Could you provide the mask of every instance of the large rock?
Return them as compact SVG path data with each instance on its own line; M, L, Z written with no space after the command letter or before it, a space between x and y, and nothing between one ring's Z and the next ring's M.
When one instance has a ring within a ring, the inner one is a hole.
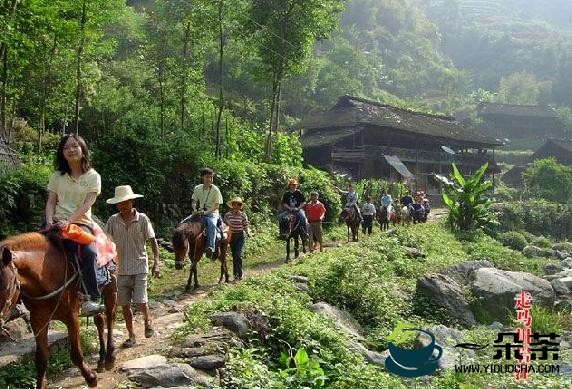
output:
M434 319L444 319L449 321L453 324L458 324L465 327L470 327L476 324L476 321L462 290L454 280L444 275L435 273L418 278L416 286L416 301L433 312L439 314L439 318L431 317Z
M363 330L360 325L348 312L341 310L336 307L323 302L319 302L314 304L310 307L312 311L327 317L333 320L334 324L339 330L356 339L363 340L362 334Z
M480 268L471 273L471 280L470 284L471 290L474 296L479 298L479 305L482 313L489 317L481 317L488 321L493 320L504 321L509 312L514 312L515 297L517 293L524 291L531 292L533 299L533 303L548 307L552 307L555 300L555 293L550 282L529 273L521 272L505 271L493 268Z
M470 273L477 269L482 268L493 268L494 264L487 260L475 260L463 262L449 267L442 273L452 278L460 284L463 285L467 284L469 280Z
M172 364L164 364L142 369L130 369L126 371L128 378L132 381L136 382L144 388L157 387L210 387L209 380L207 375L186 364L178 363Z
M348 347L350 350L363 356L364 359L369 363L380 366L385 366L385 360L389 354L389 350L385 350L384 352L380 353L368 349L360 343L355 341L349 341Z
M461 331L441 325L432 327L426 329L435 337L435 343L443 348L443 353L441 357L438 361L439 368L446 369L454 367L455 363L470 364L476 359L476 354L474 350L455 348L456 344L463 343L463 335ZM424 333L420 333L416 339L415 344L416 348L420 348L428 346L431 342L430 336Z
M250 325L247 319L243 314L238 312L231 311L229 312L218 312L214 314L211 318L214 325L218 325L230 330L238 335L242 338L246 337L250 329Z

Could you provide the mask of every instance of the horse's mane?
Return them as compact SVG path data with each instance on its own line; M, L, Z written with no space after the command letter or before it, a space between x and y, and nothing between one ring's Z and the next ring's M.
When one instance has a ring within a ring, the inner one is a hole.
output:
M37 250L41 250L46 248L48 244L48 239L45 235L38 233L24 233L12 236L0 242L0 247L6 247L13 251L22 251Z
M194 222L190 223L183 223L176 227L173 232L173 239L172 237L174 247L181 247L188 238L190 236L196 237L200 234L204 227L203 222Z

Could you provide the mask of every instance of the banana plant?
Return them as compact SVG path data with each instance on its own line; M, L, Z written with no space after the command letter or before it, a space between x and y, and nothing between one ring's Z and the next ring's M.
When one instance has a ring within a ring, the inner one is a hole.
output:
M490 181L484 180L485 173L488 167L488 163L483 164L476 173L470 177L463 176L453 162L452 167L452 181L447 177L441 175L435 174L435 178L442 184L443 193L442 195L444 202L449 209L448 221L453 229L468 230L486 226L494 222L493 215L489 210L491 200L486 194L487 190L493 185Z

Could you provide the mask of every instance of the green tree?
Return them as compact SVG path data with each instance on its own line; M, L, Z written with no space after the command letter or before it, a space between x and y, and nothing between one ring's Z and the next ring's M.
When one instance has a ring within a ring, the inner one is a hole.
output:
M553 158L534 160L533 165L526 169L522 174L525 185L530 194L534 197L560 203L569 203L572 199L572 168L559 163Z
M252 0L250 13L245 24L247 36L253 36L252 43L261 60L261 73L265 79L271 81L272 88L270 106L269 130L266 145L266 159L271 160L273 132L277 131L279 124L281 98L283 81L288 75L302 71L305 60L309 55L316 40L325 39L336 26L343 7L343 0Z

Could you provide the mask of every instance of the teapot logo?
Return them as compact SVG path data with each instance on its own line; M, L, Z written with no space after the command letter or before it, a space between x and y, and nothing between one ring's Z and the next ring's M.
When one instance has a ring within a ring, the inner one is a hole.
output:
M434 335L427 331L418 328L414 328L410 325L406 323L400 323L397 327L387 338L389 340L388 347L390 354L386 360L385 365L388 371L402 377L413 378L431 374L438 368L438 360L442 357L443 350L440 346L436 344ZM421 332L426 334L431 338L431 342L426 346L419 349L410 350L398 347L397 344L403 343L416 334L414 332ZM435 356L435 350L437 350L437 354Z

